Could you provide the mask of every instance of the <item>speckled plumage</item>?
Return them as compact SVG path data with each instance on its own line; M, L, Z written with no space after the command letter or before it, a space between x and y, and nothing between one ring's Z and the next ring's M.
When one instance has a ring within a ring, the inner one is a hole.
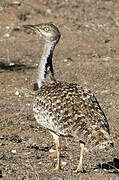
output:
M97 142L97 145L99 140L103 142L104 141L103 137L103 133L108 136L109 130L109 126L105 116L98 103L95 97L90 90L86 88L82 88L82 87L76 84L64 82L57 81L55 82L50 84L44 85L39 89L36 96L33 111L34 109L35 117L39 124L48 129L54 132L58 135L65 136L73 136L85 142L90 138L90 141L95 138L96 144ZM96 137L99 136L99 138Z
M77 138L80 142L81 151L79 164L75 172L79 172L82 171L82 164L84 144L88 142L91 145L96 146L102 144L106 144L110 143L110 136L109 125L106 118L104 113L101 108L97 100L91 91L88 89L76 84L65 82L55 80L53 71L52 60L53 51L60 37L60 33L57 27L49 23L37 25L26 25L25 27L29 28L33 30L38 34L42 34L45 38L45 46L43 54L41 58L41 61L39 65L38 84L39 88L35 96L35 99L33 107L34 114L37 121L44 128L49 130L53 136L55 140L57 152L57 157L58 161L55 169L58 170L60 167L60 148L59 137L64 135L64 137L68 136ZM50 82L45 81L50 73Z

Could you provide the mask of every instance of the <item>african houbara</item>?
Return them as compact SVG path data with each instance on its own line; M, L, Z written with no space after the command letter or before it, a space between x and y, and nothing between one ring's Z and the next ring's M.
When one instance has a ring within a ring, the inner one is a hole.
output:
M112 142L110 139L110 134L109 125L106 118L104 113L101 108L96 98L90 90L74 83L66 82L59 81L55 79L53 70L52 59L54 49L60 38L60 33L57 27L51 23L44 23L36 25L24 25L24 28L30 29L38 35L42 35L45 40L45 44L43 52L38 68L38 91L36 92L35 99L33 107L35 118L40 125L48 130L52 134L56 144L57 159L57 163L55 169L56 170L60 170L60 137L69 137L73 138L73 137L78 139L80 144L80 157L79 162L77 168L74 172L80 172L83 170L82 165L84 147L87 142L95 146L100 147L100 146L104 148L112 144ZM46 80L48 76L49 80Z

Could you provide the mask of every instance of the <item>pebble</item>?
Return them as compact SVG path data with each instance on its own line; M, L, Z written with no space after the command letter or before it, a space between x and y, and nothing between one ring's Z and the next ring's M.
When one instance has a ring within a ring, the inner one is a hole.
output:
M16 91L15 94L17 96L19 96L20 92L19 94L19 91Z
M14 66L16 64L14 62L10 62L9 65L10 66Z
M18 92L20 91L16 91L15 94L17 96L21 97L20 93Z
M15 95L19 95L19 92L17 91L16 90Z
M66 163L65 161L61 163L64 167L65 166L67 165L67 161Z
M47 9L46 11L49 15L50 14L52 13L51 9Z
M111 57L106 57L102 58L102 61L107 62L111 60Z
M3 7L0 6L0 11L3 11Z
M27 155L26 156L31 154L31 152L28 152L23 155Z
M38 165L42 165L42 162L39 162Z
M21 2L19 1L13 1L12 4L15 5L20 6L21 4Z
M17 151L15 150L10 151L14 154L16 154Z
M66 58L65 57L64 62L71 62L73 60L70 58Z
M54 149L50 149L49 152L52 153L56 152L56 150Z
M28 103L27 102L26 106L30 106L32 104ZM28 97L27 95L26 97Z
M4 37L6 38L10 37L10 34L5 34Z

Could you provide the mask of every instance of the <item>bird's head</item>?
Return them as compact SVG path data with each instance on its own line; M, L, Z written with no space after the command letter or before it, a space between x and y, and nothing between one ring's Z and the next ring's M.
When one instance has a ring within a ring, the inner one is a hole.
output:
M24 28L30 29L35 33L39 35L42 35L45 39L46 41L51 42L55 42L57 43L59 41L60 37L60 33L57 27L51 23L40 23L42 24L32 25L23 25Z

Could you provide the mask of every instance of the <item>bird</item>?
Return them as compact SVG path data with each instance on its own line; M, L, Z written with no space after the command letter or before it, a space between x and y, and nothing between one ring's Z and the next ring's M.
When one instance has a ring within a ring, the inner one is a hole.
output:
M91 90L86 87L82 87L82 86L75 83L64 81L57 80L55 77L54 72L52 60L54 50L61 36L59 29L54 24L50 23L43 23L39 24L32 24L34 25L27 24L22 26L26 29L28 29L34 33L38 36L42 36L45 42L43 53L41 57L40 62L38 68L38 77L37 79L38 89L36 92L34 99L33 108L34 116L39 125L49 131L52 135L54 139L56 147L56 151L57 159L56 165L54 169L57 171L61 169L61 160L60 156L61 152L61 138L68 138L68 137L77 139L79 143L80 149L80 156L79 161L77 167L74 171L76 173L83 172L83 158L84 150L86 143L87 143L96 147L102 147L104 148L112 145L112 140L111 140L109 124L105 115L97 99Z

